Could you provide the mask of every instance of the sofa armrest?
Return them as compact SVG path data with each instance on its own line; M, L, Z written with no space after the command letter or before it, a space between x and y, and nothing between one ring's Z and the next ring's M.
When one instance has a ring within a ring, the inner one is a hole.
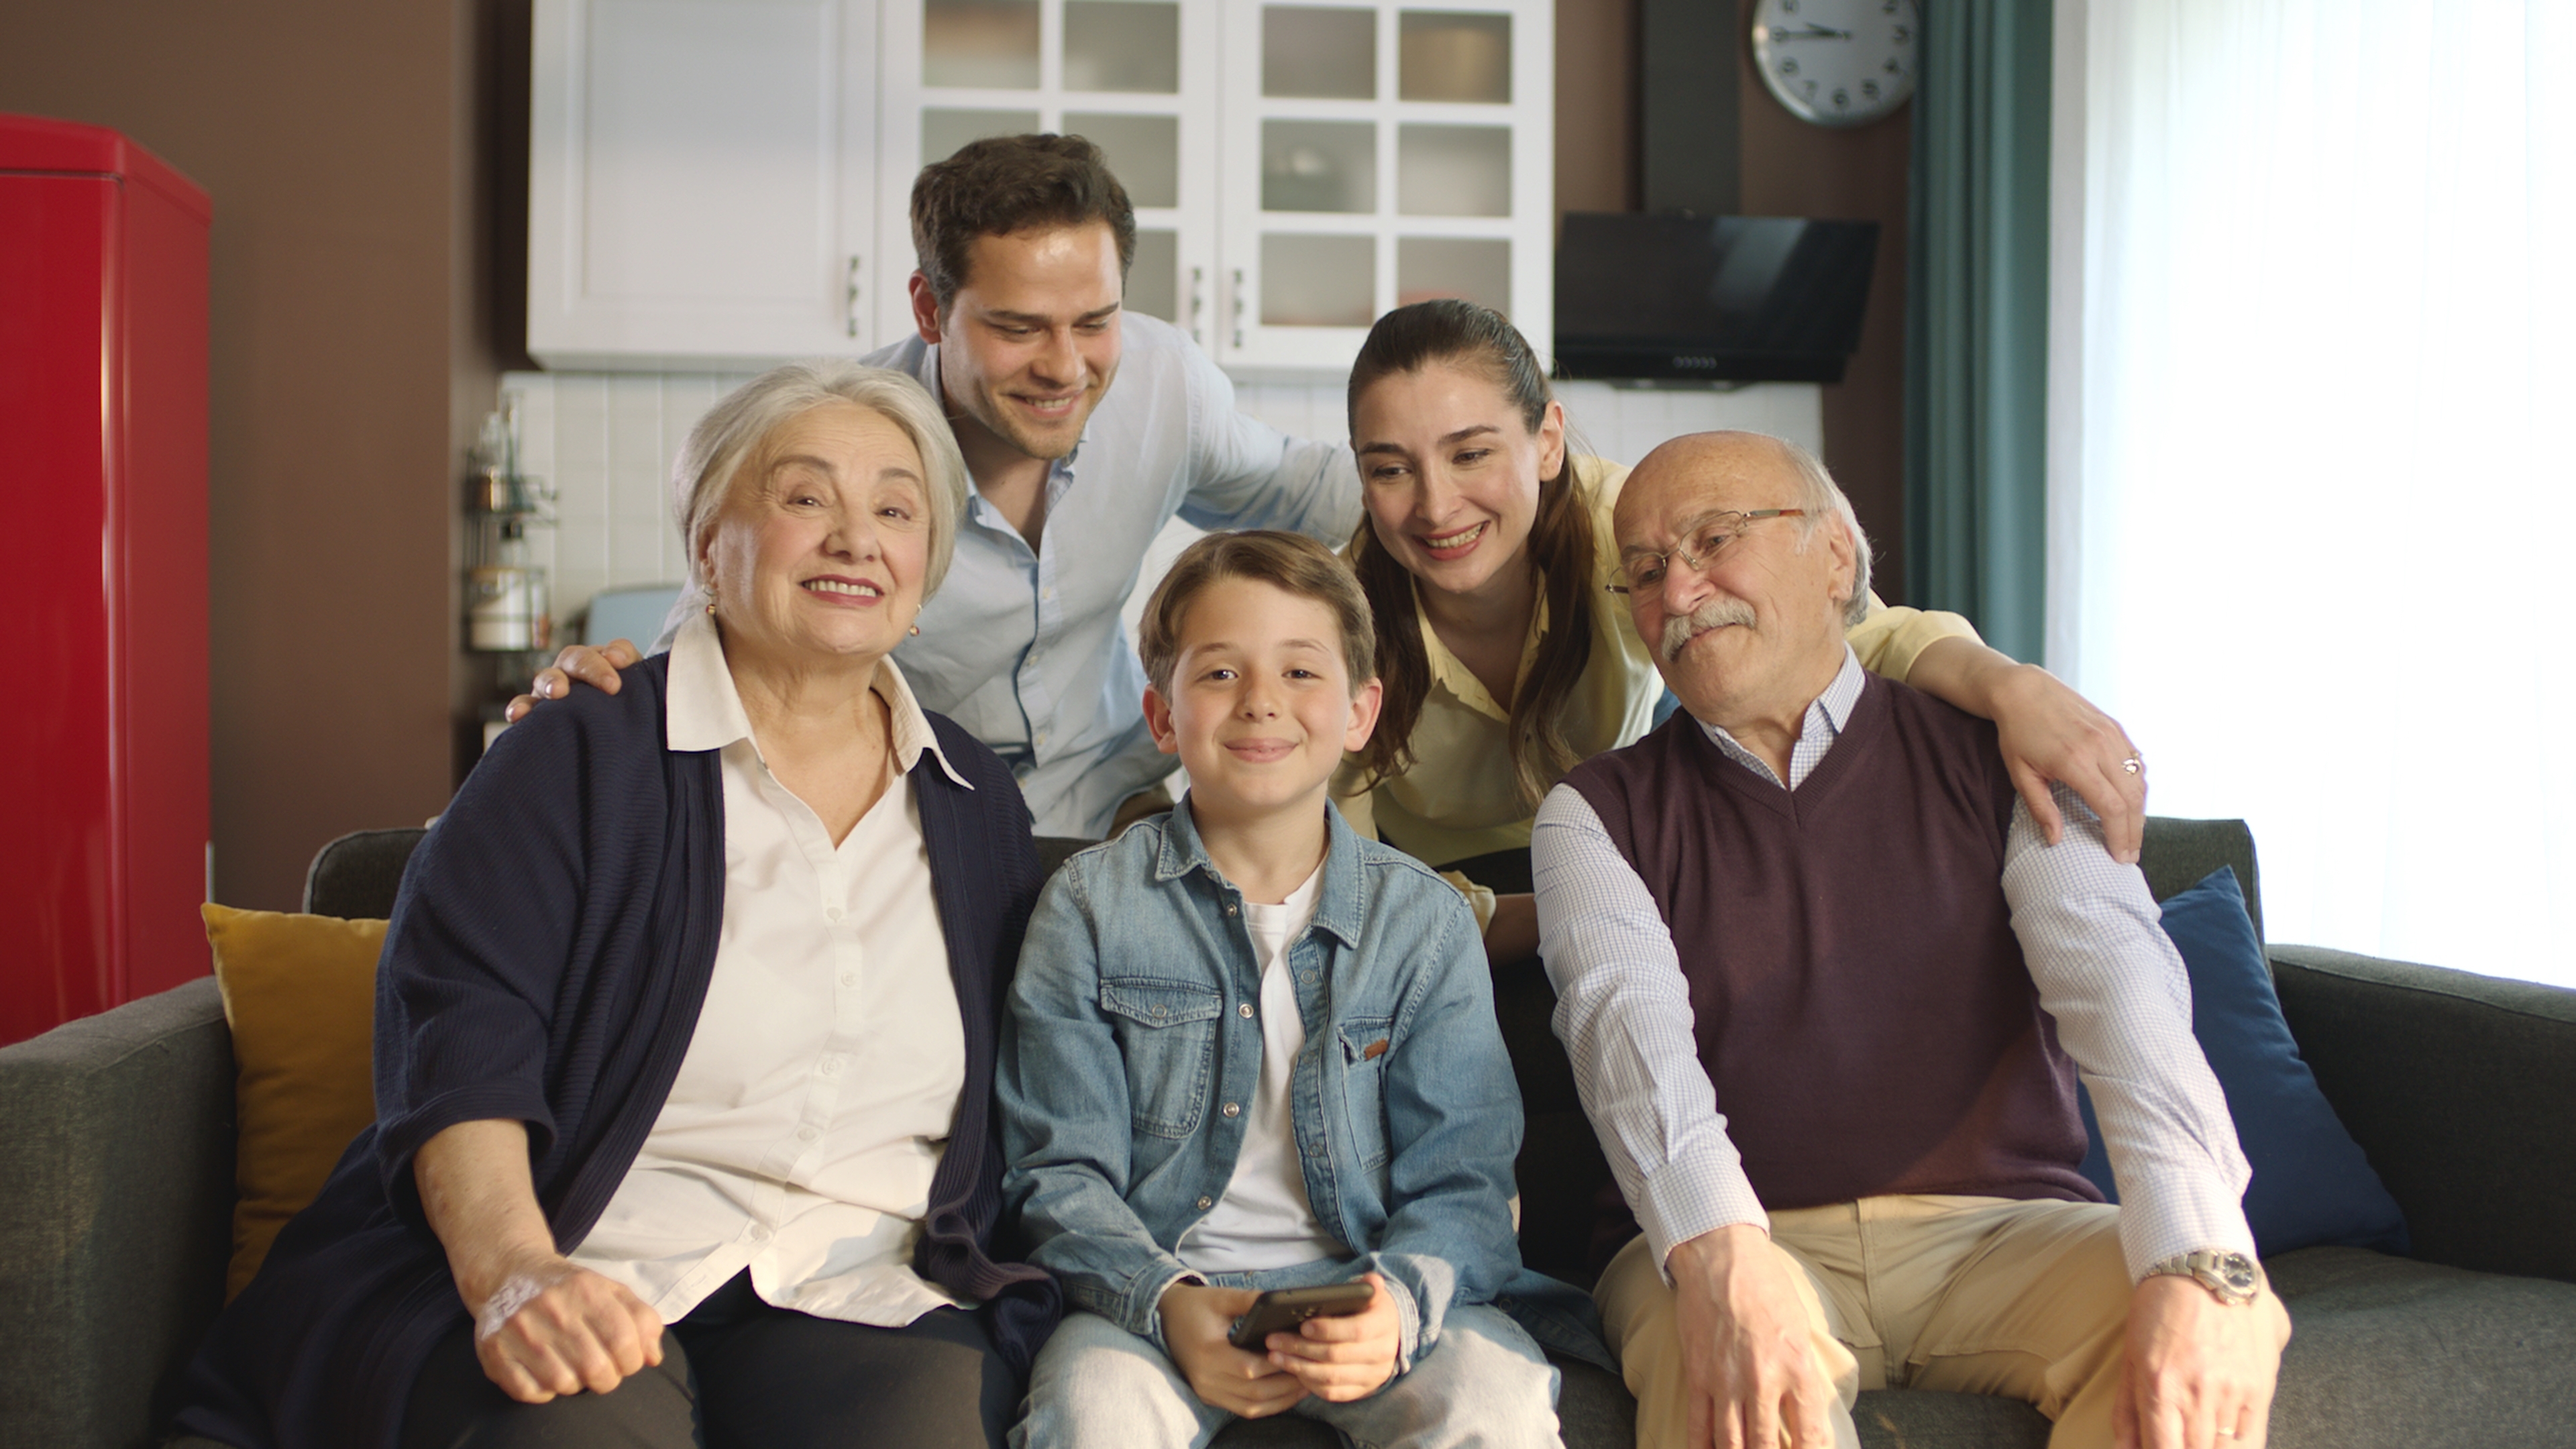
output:
M0 1364L0 1443L118 1449L150 1444L169 1405L160 1394L200 1340L221 1303L230 1239L235 1175L234 1072L229 1035L215 983L208 977L0 1049Z
M2269 950L2284 1015L2323 1092L2404 1211L2417 1259L2470 1269L2576 1281L2576 992L2312 947L2278 946Z

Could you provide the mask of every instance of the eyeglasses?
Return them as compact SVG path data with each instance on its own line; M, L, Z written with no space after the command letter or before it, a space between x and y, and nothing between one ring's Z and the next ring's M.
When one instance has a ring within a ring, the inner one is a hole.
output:
M1774 517L1804 517L1806 510L1798 508L1775 508L1745 511L1725 511L1708 515L1684 532L1689 541L1663 553L1630 549L1622 558L1620 568L1624 581L1605 585L1608 592L1622 596L1655 589L1663 583L1670 560L1677 559L1694 572L1705 570L1723 548L1757 521Z

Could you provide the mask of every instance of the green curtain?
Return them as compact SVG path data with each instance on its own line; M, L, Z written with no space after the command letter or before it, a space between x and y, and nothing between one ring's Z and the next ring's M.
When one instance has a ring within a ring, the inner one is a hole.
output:
M2025 662L2040 659L2045 628L2045 481L2051 41L2051 0L1924 0L1912 132L1906 354L1907 591L1916 604L1967 614L1992 646Z

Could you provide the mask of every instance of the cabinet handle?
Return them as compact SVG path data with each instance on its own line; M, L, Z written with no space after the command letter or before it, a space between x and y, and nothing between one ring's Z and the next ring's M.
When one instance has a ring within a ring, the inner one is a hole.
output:
M852 254L848 261L846 319L847 335L853 339L860 337L861 291L860 283L861 257L857 254Z
M1236 267L1232 272L1231 306L1233 323L1232 344L1235 350L1240 351L1245 347L1243 320L1245 308L1244 270Z
M1194 338L1203 347L1207 344L1202 322L1205 301L1204 294L1205 268L1194 265L1190 270L1189 328Z

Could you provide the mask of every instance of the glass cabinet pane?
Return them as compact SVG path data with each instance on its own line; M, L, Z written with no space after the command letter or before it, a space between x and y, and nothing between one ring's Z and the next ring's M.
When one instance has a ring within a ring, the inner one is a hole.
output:
M922 114L922 163L928 165L946 159L971 140L989 136L1027 134L1039 130L1039 114L1033 111L925 108Z
M1179 291L1177 234L1168 230L1139 230L1136 235L1134 256L1126 282L1124 310L1143 313L1166 321L1186 325L1178 314Z
M1375 241L1369 237L1267 233L1261 238L1261 320L1264 325L1366 327L1373 321L1375 294Z
M1404 101L1510 103L1510 19L1508 15L1434 11L1404 11L1399 18L1399 96Z
M930 86L1033 89L1039 85L1040 0L924 0L923 84Z
M1262 123L1262 209L1272 211L1367 213L1376 210L1375 126L1367 122L1273 121Z
M1271 5L1264 7L1262 39L1263 95L1271 97L1374 99L1376 92L1376 12L1370 9Z
M1511 134L1507 127L1409 124L1399 127L1397 210L1406 215L1508 217L1511 210L1510 162Z
M1064 7L1064 86L1068 91L1173 94L1179 91L1179 5L1145 0L1066 0Z
M1126 190L1133 207L1178 207L1179 144L1178 117L1067 112L1063 116L1063 132L1088 138L1103 149L1110 167Z
M1445 296L1463 298L1508 314L1510 301L1510 243L1502 240L1405 237L1398 240L1398 306Z

